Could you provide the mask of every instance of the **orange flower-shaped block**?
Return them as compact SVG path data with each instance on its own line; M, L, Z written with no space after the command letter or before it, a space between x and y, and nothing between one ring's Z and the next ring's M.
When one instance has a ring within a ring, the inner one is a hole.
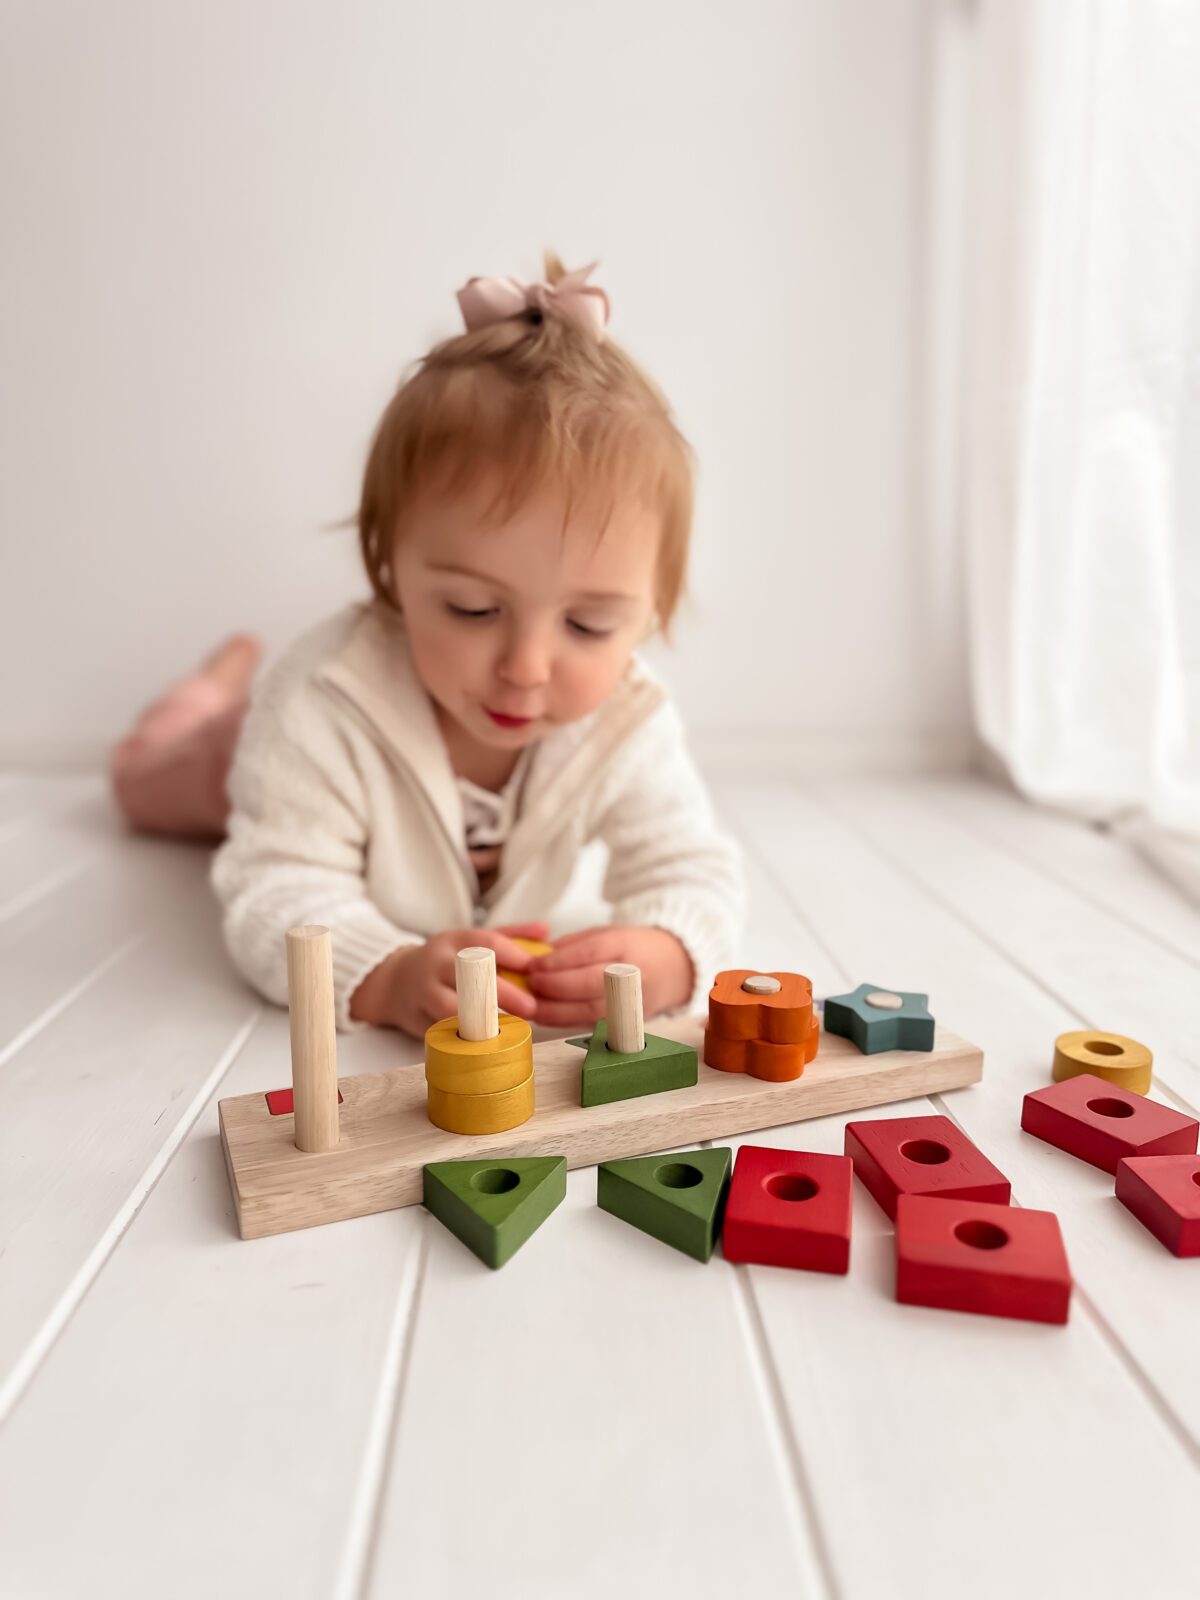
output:
M762 973L751 969L733 969L719 973L709 993L709 1016L705 1034L704 1058L707 1064L723 1071L744 1073L770 1081L787 1081L799 1077L818 1052L819 1022L813 1009L811 981L801 975L783 972Z

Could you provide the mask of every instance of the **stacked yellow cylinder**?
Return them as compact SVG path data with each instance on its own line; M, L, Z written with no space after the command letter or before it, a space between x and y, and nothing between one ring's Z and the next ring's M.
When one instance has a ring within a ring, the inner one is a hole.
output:
M520 1018L498 1012L495 953L487 947L469 947L456 953L456 982L458 1014L433 1024L425 1034L425 1069L429 1120L449 1132L470 1135L499 1133L522 1124L535 1110L531 1026Z

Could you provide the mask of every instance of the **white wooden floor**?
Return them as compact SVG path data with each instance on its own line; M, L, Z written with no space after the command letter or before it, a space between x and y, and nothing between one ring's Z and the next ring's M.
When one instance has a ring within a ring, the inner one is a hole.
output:
M236 1238L217 1137L216 1098L288 1082L286 1015L258 1004L227 966L206 881L207 851L124 836L99 781L11 776L0 780L0 1588L5 1599L410 1596L479 1600L748 1595L979 1600L1001 1595L1176 1598L1200 1595L1200 1261L1176 1261L1113 1199L1111 1178L1019 1133L1021 1095L1047 1081L1054 1035L1084 1025L1130 1033L1155 1049L1158 1095L1192 1111L1200 1102L1200 916L1161 879L1093 831L1033 811L971 779L799 786L718 782L718 800L750 851L755 914L745 963L802 969L824 993L859 983L930 990L936 1015L985 1048L983 1085L903 1109L948 1112L1012 1179L1016 1202L1058 1211L1078 1284L1070 1325L1061 1330L895 1305L889 1223L860 1190L849 1278L692 1262L596 1210L594 1170L571 1173L567 1202L504 1271L491 1274L419 1208L247 1244ZM377 1033L341 1040L343 1072L372 1070L418 1048ZM758 1141L840 1152L842 1117L783 1128Z

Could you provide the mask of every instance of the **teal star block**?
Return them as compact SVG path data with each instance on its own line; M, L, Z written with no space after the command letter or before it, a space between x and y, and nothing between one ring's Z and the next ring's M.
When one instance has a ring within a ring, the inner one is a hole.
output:
M607 1044L607 1022L597 1021L591 1037L570 1039L568 1043L585 1048L587 1052L581 1072L581 1106L588 1107L693 1085L698 1082L698 1057L696 1048L646 1033L645 1048L636 1054L612 1051Z
M870 1054L899 1049L930 1052L934 1046L935 1020L928 1010L928 995L891 990L879 985L864 983L851 993L825 998L823 1016L826 1033L848 1037L863 1054ZM903 1004L899 1007L883 1008L869 1004L866 996L873 994L890 995L899 998Z

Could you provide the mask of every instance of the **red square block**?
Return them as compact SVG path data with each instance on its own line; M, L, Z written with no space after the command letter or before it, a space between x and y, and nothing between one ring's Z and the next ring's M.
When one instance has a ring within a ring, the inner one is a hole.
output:
M1113 1174L1123 1158L1165 1154L1195 1154L1200 1126L1196 1119L1090 1074L1084 1074L1026 1094L1020 1126L1026 1131L1063 1150Z
M1010 1182L947 1116L932 1116L851 1121L845 1128L845 1152L853 1161L855 1173L886 1213L894 1220L898 1195L913 1194L1008 1204L1011 1192Z
M743 1145L738 1154L727 1201L722 1232L723 1253L727 1260L805 1269L840 1274L848 1271L850 1250L852 1163L844 1156Z
M1124 1158L1118 1164L1116 1174L1116 1196L1172 1253L1179 1257L1200 1256L1200 1157L1186 1154Z
M1052 1213L991 1204L903 1195L898 1200L896 1222L896 1299L903 1303L1059 1324L1068 1321L1071 1276L1057 1217Z
M269 1112L272 1116L294 1113L294 1092L292 1088L266 1092L266 1099ZM339 1104L344 1100L339 1088L338 1098Z

